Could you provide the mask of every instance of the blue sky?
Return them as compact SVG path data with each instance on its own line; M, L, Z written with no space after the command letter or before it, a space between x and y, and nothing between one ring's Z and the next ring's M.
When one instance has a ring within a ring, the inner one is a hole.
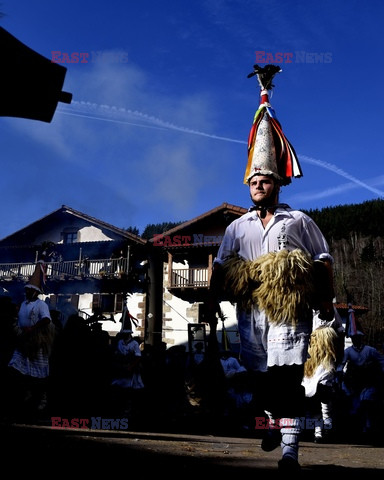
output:
M136 226L142 232L147 224L188 220L226 202L245 207L250 205L248 189L242 182L247 159L247 137L260 100L256 77L247 78L255 63L266 64L268 52L275 60L277 53L283 53L282 72L275 77L273 94L270 99L285 133L298 154L304 175L282 189L281 200L298 209L320 209L331 206L359 203L384 197L384 170L382 154L383 68L383 46L384 3L380 0L271 0L267 2L256 0L148 0L144 2L129 0L92 1L80 0L3 0L0 9L5 15L0 21L0 25L25 44L45 57L59 61L67 68L64 90L74 94L71 105L60 103L51 123L0 116L3 173L0 182L3 201L0 207L0 239L56 210L64 204L121 228ZM82 53L83 62L69 63L69 55Z

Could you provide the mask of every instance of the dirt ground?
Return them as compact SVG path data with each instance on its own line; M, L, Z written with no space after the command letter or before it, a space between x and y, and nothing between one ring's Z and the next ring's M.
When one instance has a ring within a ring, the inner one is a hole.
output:
M127 430L114 430L70 428L55 428L49 425L6 424L1 426L2 438L2 466L13 474L49 476L86 476L120 474L129 477L133 470L143 477L164 477L168 479L195 478L204 475L219 475L228 478L239 475L243 478L278 478L277 463L280 458L280 447L269 453L261 451L261 438L232 437L216 435L194 435L156 432L135 432ZM320 444L305 441L301 443L299 460L302 467L300 478L321 478L326 480L328 475L365 479L382 479L384 464L383 446L379 445L338 443Z

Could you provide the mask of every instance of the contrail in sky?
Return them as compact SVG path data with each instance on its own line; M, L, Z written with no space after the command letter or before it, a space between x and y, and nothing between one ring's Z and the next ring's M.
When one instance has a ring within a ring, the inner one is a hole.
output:
M172 130L184 133L196 135L218 140L247 145L246 141L210 134L171 123L154 116L139 111L82 101L72 101L71 105L59 105L57 109L58 113L121 124L125 124L145 128L151 128L165 130ZM384 191L379 190L356 178L335 165L304 155L299 155L300 161L321 167L347 179L356 184L384 198ZM127 117L133 117L137 122L129 121ZM136 123L140 120L145 123Z
M348 173L336 166L327 162L326 162L309 157L305 155L300 155L300 159L307 163L313 164L329 170L363 187L380 196L384 196L384 192L380 190L370 186L364 182L354 177Z
M128 124L142 127L153 128L159 128L167 130L173 130L185 133L197 135L219 140L243 144L247 142L226 137L219 136L203 132L185 127L176 125L145 113L128 109L95 104L97 103L72 101L75 108L72 108L68 106L61 106L57 110L57 112L76 116L84 116L89 118L108 121L123 124ZM116 117L123 117L132 116L145 122L144 124L135 124L123 118L113 118Z

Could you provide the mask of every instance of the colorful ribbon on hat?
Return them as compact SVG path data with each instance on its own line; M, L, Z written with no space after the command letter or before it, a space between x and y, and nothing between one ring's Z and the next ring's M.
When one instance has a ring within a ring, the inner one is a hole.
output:
M303 176L299 160L293 147L285 135L273 109L270 104L268 94L266 90L261 90L261 103L255 114L253 123L248 138L248 160L244 178L244 183L248 183L248 178L251 172L253 158L253 154L256 142L258 127L264 115L268 115L270 120L276 153L276 159L279 176L282 178L282 185L288 185L291 181L291 177L299 177Z

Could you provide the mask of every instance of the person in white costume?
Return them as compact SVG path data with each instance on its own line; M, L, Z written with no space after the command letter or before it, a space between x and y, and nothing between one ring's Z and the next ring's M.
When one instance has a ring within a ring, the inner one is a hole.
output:
M17 331L18 335L16 348L8 365L15 385L15 389L24 399L23 409L43 411L47 405L47 384L50 372L50 365L49 360L55 332L48 305L39 296L42 292L41 284L42 268L42 263L38 263L33 274L25 288L25 300L21 303L18 314Z
M338 358L339 342L339 335L333 326L324 325L314 329L311 335L307 361L304 366L304 377L302 383L305 389L307 414L314 423L314 442L320 443L330 438L333 431L334 411L336 391L336 370Z
M300 469L298 459L300 420L304 415L305 392L302 384L304 365L307 358L309 338L312 330L313 312L317 311L323 320L330 321L334 318L333 302L332 269L333 260L326 240L318 226L308 215L279 202L280 187L290 184L290 176L302 176L292 147L284 136L269 103L266 89L271 85L267 66L258 78L263 88L261 92L262 102L256 114L248 145L249 156L244 181L248 186L253 206L241 217L232 222L227 228L213 266L210 292L220 300L229 299L236 303L238 327L241 347L240 354L241 362L254 376L254 397L259 400L268 416L268 425L273 426L263 440L262 448L269 452L281 444L282 456L277 468L286 471L296 471Z

